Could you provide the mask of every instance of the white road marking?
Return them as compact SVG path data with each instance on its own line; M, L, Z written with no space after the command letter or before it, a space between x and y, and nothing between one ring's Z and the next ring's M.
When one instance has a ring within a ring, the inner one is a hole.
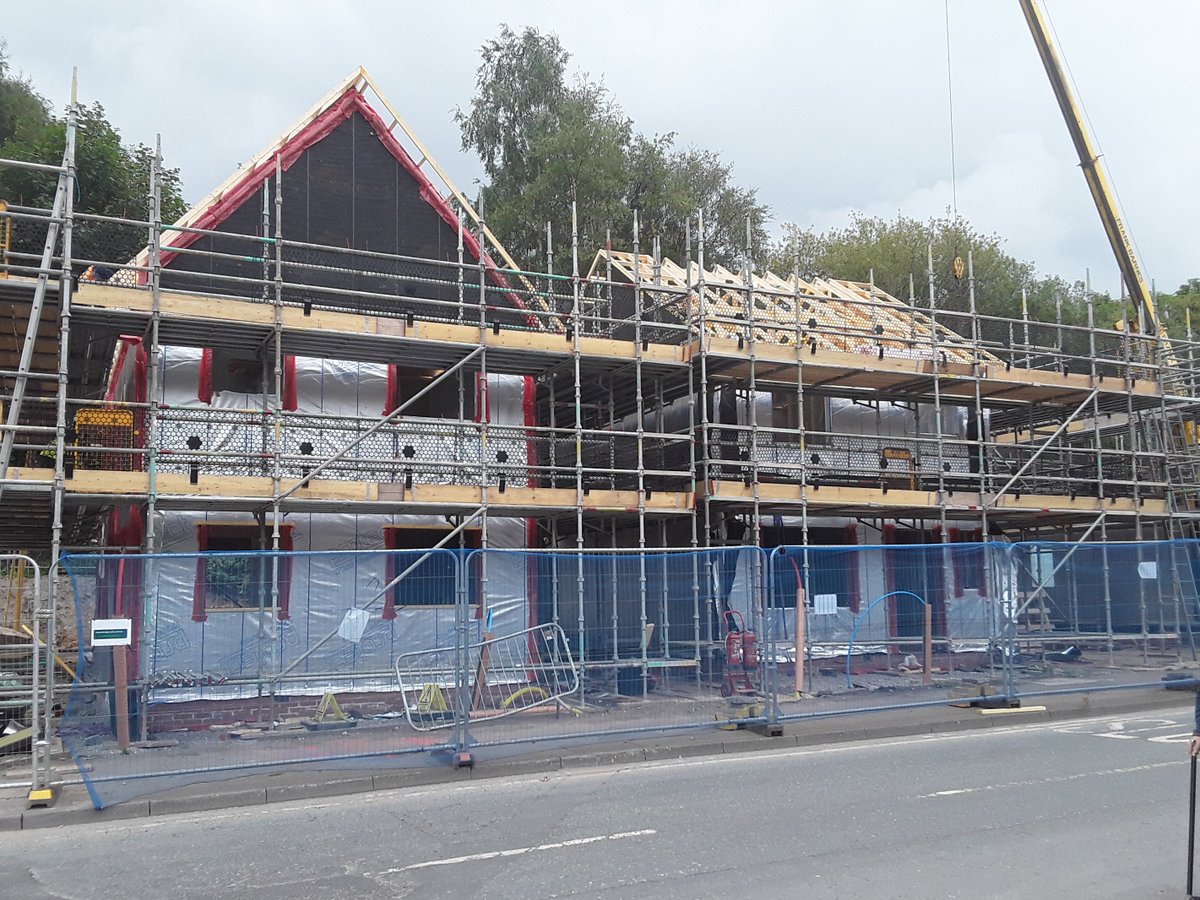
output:
M1149 736L1145 733L1181 727L1186 724L1173 719L1141 717L1137 718L1126 718L1104 722L1083 722L1057 728L1058 733L1067 734L1079 734L1110 739L1131 740L1146 740L1159 743L1173 743L1179 740L1178 735ZM1184 740L1190 739L1192 733L1188 732Z
M473 854L455 857L424 861L375 873L365 873L367 877L376 878L424 868L454 865L462 863L512 857L533 853L568 848L606 841L614 841L657 834L656 829L643 829L635 831L623 832L579 838L533 846Z
M1148 738L1147 740L1151 742L1162 743L1189 743L1193 735L1190 730L1177 734L1161 735Z
M761 752L655 761L616 766L618 770L649 770L733 764L767 763L773 760L837 753L866 752L885 746L890 748L936 742L977 741L997 736L1019 735L1034 731L1051 731L1094 735L1095 732L1072 731L1074 727L1052 722L1032 722L952 732L938 732L913 736L867 740L849 738L846 742L788 750L766 750ZM1089 719L1089 723L1103 724L1118 720L1127 721L1127 716ZM601 768L578 774L596 775L611 772L613 768ZM563 770L554 774L575 777L575 770ZM1180 722L1171 722L1174 727Z
M1027 787L1069 782L1085 778L1136 773L1166 767L1187 765L1182 759L1173 761L1156 763L1130 767L1076 773L1046 778L964 788L945 790L919 796L915 799L931 799L957 795L970 794L1020 787Z

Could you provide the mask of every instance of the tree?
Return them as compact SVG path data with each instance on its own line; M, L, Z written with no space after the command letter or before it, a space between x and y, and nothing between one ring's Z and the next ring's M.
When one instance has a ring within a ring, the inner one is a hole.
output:
M75 211L144 221L147 217L153 149L143 144L125 145L118 130L111 125L101 104L80 107L77 126ZM62 161L66 131L66 118L53 116L49 105L35 92L29 82L14 75L1 48L0 53L0 157L57 165ZM119 265L130 261L146 243L146 227L79 219L73 228L73 258ZM58 181L55 175L12 168L0 169L0 198L25 206L50 209ZM172 223L186 211L178 169L163 169L162 219ZM13 251L40 255L45 241L45 228L23 219L14 223Z
M524 268L542 270L546 257L545 223L554 223L554 271L570 271L570 206L575 201L579 220L581 266L585 267L610 234L618 247L632 244L633 211L638 211L643 249L648 250L653 237L659 237L664 255L684 262L685 222L699 209L706 211L706 261L737 267L744 255L746 219L750 219L753 246L765 247L768 208L757 200L756 191L734 185L731 167L709 151L675 148L673 134L647 137L635 131L632 122L603 85L582 74L569 81L565 70L570 57L557 38L528 27L518 34L505 25L497 37L482 46L475 94L467 111L457 110L463 148L478 154L489 182L481 190L484 213L491 229Z
M530 175L530 141L551 122L568 91L565 79L565 69L569 56L554 35L543 35L535 29L527 28L519 35L502 23L499 37L485 43L481 49L482 61L477 70L476 92L469 114L457 109L455 118L461 129L463 149L473 149L480 157L486 174L494 180L504 172L521 181Z
M498 165L491 181L483 190L484 213L493 231L523 267L537 271L545 269L545 222L554 222L558 227L553 266L558 273L571 271L570 225L572 201L576 203L579 220L581 266L587 267L590 255L603 245L607 231L624 218L623 198L626 184L625 155L632 127L601 86L583 81L567 90L557 103L512 144L511 165Z
M1171 336L1180 339L1187 337L1190 323L1190 329L1193 336L1200 330L1200 278L1190 278L1181 284L1174 294L1159 294L1156 299L1160 317L1166 325Z
M0 41L0 145L14 136L31 128L40 128L49 118L49 103L34 91L28 79L17 76L12 71L5 42Z

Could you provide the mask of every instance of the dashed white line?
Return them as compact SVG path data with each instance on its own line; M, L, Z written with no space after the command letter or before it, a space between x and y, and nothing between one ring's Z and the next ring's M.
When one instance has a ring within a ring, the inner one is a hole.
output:
M955 789L949 789L918 796L916 799L931 799L944 797L993 791L1017 787L1027 787L1068 782L1090 777L1118 775L1147 771L1165 767L1180 766L1187 764L1182 760L1175 760L1167 762L1163 762L1122 768L1076 773L1039 779Z
M470 862L512 857L533 853L580 846L607 841L614 841L657 834L655 829L640 830L579 838L533 846L480 853L426 861L386 870L376 873L368 873L367 877L375 878L424 868L453 865Z

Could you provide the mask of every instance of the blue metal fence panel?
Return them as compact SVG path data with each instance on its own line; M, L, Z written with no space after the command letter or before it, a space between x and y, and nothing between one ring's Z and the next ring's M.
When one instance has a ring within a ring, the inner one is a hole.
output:
M441 765L467 750L517 748L541 741L584 741L645 732L784 721L885 709L1001 704L1052 693L1107 690L1156 683L1165 669L1196 661L1194 632L1200 611L1200 541L1077 543L1039 541L828 546L728 547L700 550L475 550L163 554L63 557L75 593L79 668L59 731L98 807L173 786L271 767ZM131 618L132 642L128 649L92 645L88 625L102 618Z

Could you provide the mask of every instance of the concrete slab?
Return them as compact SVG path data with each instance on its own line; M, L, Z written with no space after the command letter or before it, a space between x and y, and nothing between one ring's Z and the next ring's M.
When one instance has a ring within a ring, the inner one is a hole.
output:
M391 772L373 774L373 789L377 791L401 789L432 784L468 780L471 776L471 771L467 769L455 769L448 766L402 768Z
M770 737L755 735L755 740L728 740L723 742L723 753L728 754L736 754L766 752L771 750L793 748L797 747L797 735L784 733L782 736Z
M48 828L82 824L99 823L150 816L150 800L129 801L129 802L99 810L94 809L90 804L85 808L74 806L58 806L42 809L33 809L25 811L20 818L20 827L24 829Z
M469 771L471 780L504 777L561 770L562 766L561 757L555 754L550 756L512 760L478 761L471 769L459 771Z
M156 815L187 813L248 806L263 804L267 802L267 791L266 786L239 790L196 795L158 798L151 798L149 814Z
M714 755L722 755L724 751L724 742L719 741L699 743L678 743L647 747L645 751L646 761L684 758Z
M563 769L598 767L639 763L646 761L646 750L643 746L614 751L601 751L593 753L563 756L560 761Z

